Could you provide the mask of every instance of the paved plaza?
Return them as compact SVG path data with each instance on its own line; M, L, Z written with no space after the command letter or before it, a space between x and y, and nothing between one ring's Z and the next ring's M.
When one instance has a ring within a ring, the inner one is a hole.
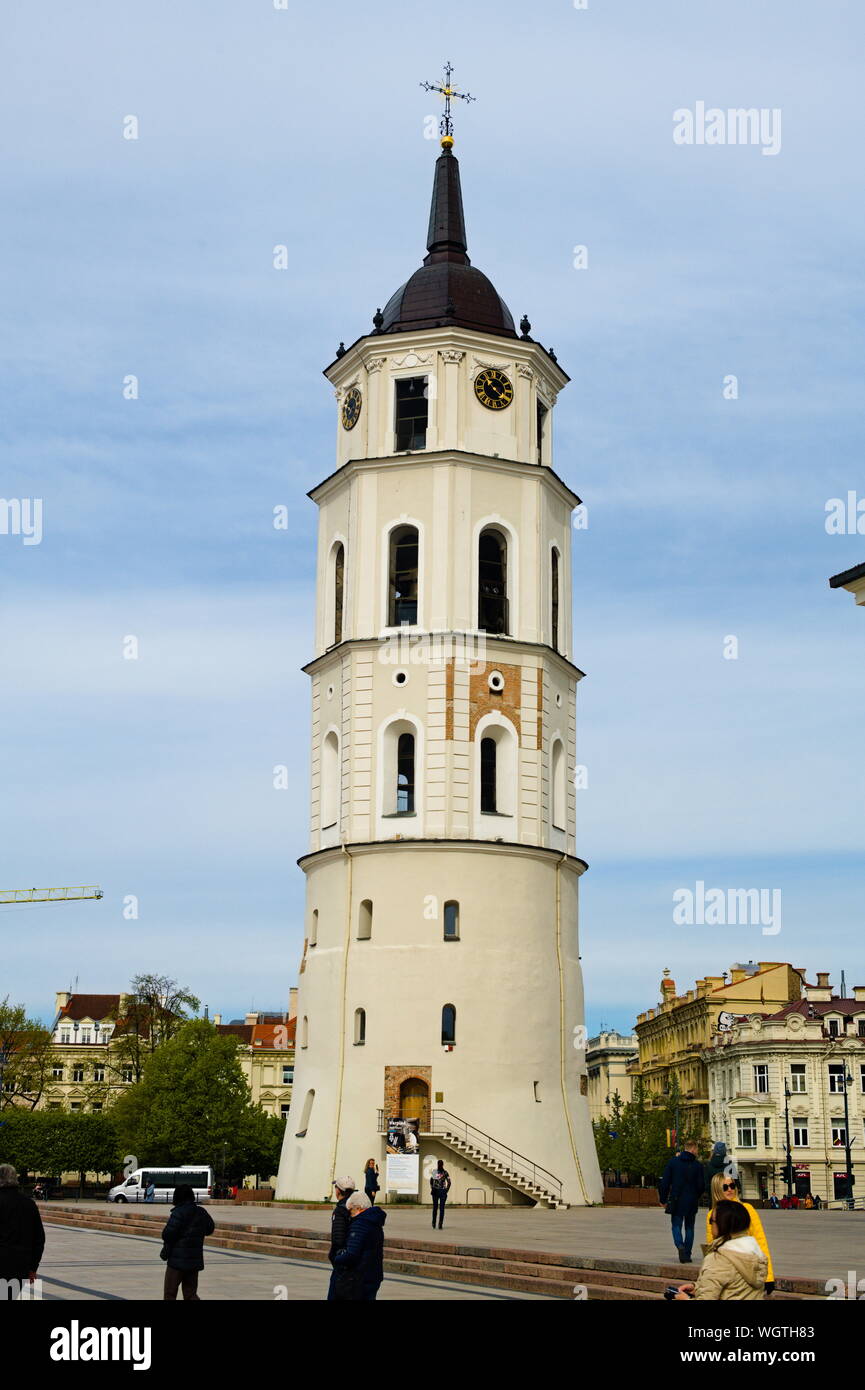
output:
M164 1264L159 1258L160 1239L46 1225L46 1250L40 1269L43 1301L161 1301ZM320 1301L326 1297L330 1269L320 1263L208 1248L205 1252L205 1269L200 1277L199 1293L202 1299L241 1301L305 1300ZM534 1294L496 1290L386 1273L378 1300L404 1300L547 1301Z
M396 1205L386 1209L385 1240L397 1238L554 1252L575 1256L669 1263L675 1258L668 1219L661 1208L620 1207L576 1208L558 1212L543 1209L487 1210L450 1208L443 1232L433 1231L428 1210ZM865 1212L761 1210L760 1214L778 1275L821 1278L844 1277L850 1269L865 1277ZM303 1229L322 1233L330 1230L331 1208L303 1209L286 1206L263 1207L215 1203L209 1207L216 1223ZM700 1209L694 1247L699 1258L699 1242L703 1239L705 1211ZM135 1214L136 1207L110 1206L111 1213ZM105 1202L83 1202L81 1206L106 1211ZM207 1254L209 1263L218 1257L215 1251ZM404 1291L386 1296L411 1297ZM49 1228L55 1237L61 1228ZM144 1208L151 1215L158 1209ZM319 1278L326 1278L319 1265Z

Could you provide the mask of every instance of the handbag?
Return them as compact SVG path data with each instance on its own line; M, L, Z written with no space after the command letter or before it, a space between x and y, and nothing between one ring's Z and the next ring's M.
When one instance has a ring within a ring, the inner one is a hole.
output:
M169 1247L164 1243L159 1253L160 1259L164 1261L168 1261L170 1250L169 1252Z

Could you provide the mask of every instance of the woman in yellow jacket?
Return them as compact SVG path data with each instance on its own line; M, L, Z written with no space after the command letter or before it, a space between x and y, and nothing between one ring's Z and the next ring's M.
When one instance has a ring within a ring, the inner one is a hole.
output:
M711 1203L706 1220L706 1244L711 1244L713 1238L711 1230L711 1212L719 1201L730 1200L741 1202L749 1215L749 1225L747 1233L754 1237L766 1257L767 1262L766 1293L770 1294L774 1289L774 1274L771 1255L759 1215L755 1208L748 1202L742 1202L738 1195L737 1186L734 1180L726 1174L714 1174L711 1183Z

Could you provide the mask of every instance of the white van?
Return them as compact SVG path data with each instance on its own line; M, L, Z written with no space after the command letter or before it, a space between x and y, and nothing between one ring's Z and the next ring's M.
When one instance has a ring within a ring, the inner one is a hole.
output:
M148 1181L152 1180L155 1190L154 1202L171 1204L175 1187L185 1183L193 1187L197 1202L206 1202L211 1198L214 1184L213 1168L205 1165L183 1165L171 1167L145 1167L136 1170L121 1183L109 1189L107 1201L117 1203L144 1202Z

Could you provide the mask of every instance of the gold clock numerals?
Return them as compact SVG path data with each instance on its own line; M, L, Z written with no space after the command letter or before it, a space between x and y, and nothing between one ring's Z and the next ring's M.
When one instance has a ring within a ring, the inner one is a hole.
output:
M347 430L352 430L357 423L360 416L362 405L362 396L359 388L353 387L347 393L343 402L341 415L343 427Z
M481 371L475 379L474 386L476 396L482 405L489 409L498 410L507 408L513 400L514 394L514 388L508 377L501 370L490 368Z

